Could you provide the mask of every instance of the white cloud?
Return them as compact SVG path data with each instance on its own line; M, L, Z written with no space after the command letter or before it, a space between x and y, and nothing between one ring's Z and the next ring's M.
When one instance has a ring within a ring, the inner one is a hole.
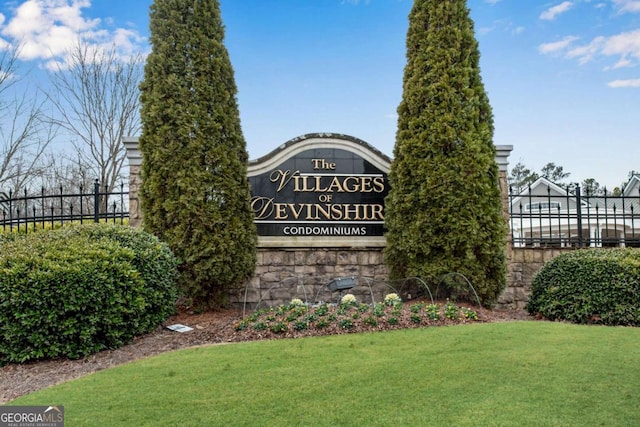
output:
M485 2L489 4L494 5L498 3L503 0L485 0Z
M579 39L578 37L574 36L566 36L561 40L554 42L546 43L539 46L538 49L541 53L546 54L551 54L566 50L573 42Z
M491 26L485 26L477 28L477 34L481 36L497 31L511 34L512 35L519 35L525 32L526 28L523 26L516 26L512 21L506 20L496 20L491 23Z
M588 44L570 49L565 53L568 58L578 58L580 64L584 64L590 61L598 55L601 51L606 42L605 38L601 36L595 38Z
M629 79L625 80L615 80L608 83L607 85L612 88L629 88L627 87L636 88L640 88L640 79Z
M631 64L630 58L634 58L640 61L640 29L619 34L608 38L602 50L602 55L613 56L620 56L620 60L617 64Z
M634 12L640 12L640 0L613 0L613 1L618 7L620 12L622 13L629 12L633 13Z
M490 33L495 30L495 26L491 26L493 27L481 27L477 29L478 36L479 35L485 35Z
M540 19L545 20L553 20L559 15L566 12L574 6L574 3L569 1L565 1L561 3L548 9L541 13Z
M144 39L134 31L122 28L110 29L104 28L104 22L100 19L86 17L85 10L91 7L91 0L28 0L20 3L13 11L13 15L0 22L0 32L6 41L21 45L20 59L25 60L44 60L46 67L50 68L66 62L66 54L79 42L100 47L115 46L124 56L140 50Z
M614 69L634 66L640 64L640 30L634 30L607 37L601 36L596 37L588 43L577 47L574 42L579 38L572 36L568 36L559 41L543 44L538 47L539 51L544 54L561 54L567 58L573 58L578 60L581 65L587 63L598 57L612 57L616 59L615 65L606 68L609 69Z

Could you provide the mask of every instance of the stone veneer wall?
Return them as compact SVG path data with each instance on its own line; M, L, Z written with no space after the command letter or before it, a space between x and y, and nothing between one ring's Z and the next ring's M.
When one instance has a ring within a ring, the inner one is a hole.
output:
M382 258L382 248L293 248L289 249L262 248L258 250L258 259L256 271L246 288L231 298L231 302L237 305L242 305L246 302L248 308L265 307L289 303L294 297L310 303L319 302L336 302L339 297L339 292L331 293L327 286L332 279L343 277L356 277L356 286L347 292L354 294L361 302L371 301L372 295L376 302L381 300L386 294L395 291L387 286L388 272Z
M331 248L319 249L267 249L263 248L258 250L258 263L255 274L245 289L237 295L232 296L231 302L237 305L242 305L246 302L249 308L270 306L287 303L293 298L299 298L305 302L337 301L338 293L332 294L326 286L333 278L355 276L357 285L350 293L357 296L359 301L368 302L373 297L377 303L382 300L387 293L394 292L402 293L404 298L415 289L403 288L402 284L393 288L388 283L388 271L383 261L382 248L358 249ZM507 259L508 263L507 285L497 302L502 308L523 309L529 299L533 277L544 264L559 254L574 250L573 248L518 248L508 251Z
M498 305L504 307L521 309L524 308L531 292L531 286L534 275L539 271L546 262L563 253L575 250L574 248L509 248L507 257L508 263L508 268L507 287L500 296L498 300Z

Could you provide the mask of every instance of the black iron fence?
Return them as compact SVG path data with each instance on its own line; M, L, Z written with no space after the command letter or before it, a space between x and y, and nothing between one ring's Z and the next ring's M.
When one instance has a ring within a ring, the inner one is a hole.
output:
M67 192L61 187L56 191L48 191L43 188L39 194L29 194L25 189L21 194L7 193L0 193L0 227L3 231L14 230L27 232L37 226L45 227L65 224L71 222L96 222L105 221L123 224L129 218L128 205L128 192L124 188L124 184L120 184L118 190L110 191L96 180L93 185L87 187L80 186L78 192Z
M622 193L618 196L607 195L605 190L602 195L583 194L579 185L572 185L565 189L548 185L539 185L535 188L530 188L518 194L510 192L509 199L511 237L514 248L523 247L613 247L617 246L640 247L640 189Z
M509 202L511 240L514 248L523 247L604 247L615 246L640 247L640 188L615 196L606 194L598 195L583 194L579 185L573 185L563 189L545 184L517 193L510 191ZM110 191L96 180L88 189L80 185L78 192L67 192L61 187L56 191L41 190L39 194L30 194L25 190L22 194L0 193L0 230L28 231L38 226L53 226L73 222L95 222L106 221L123 224L129 217L129 196L122 183L117 190Z

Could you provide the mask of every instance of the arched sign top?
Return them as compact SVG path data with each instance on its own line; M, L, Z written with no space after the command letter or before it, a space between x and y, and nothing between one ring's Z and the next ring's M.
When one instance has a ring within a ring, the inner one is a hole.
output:
M342 149L351 152L360 156L385 173L389 173L390 163L390 158L364 141L355 137L347 135L334 133L310 133L292 139L286 142L268 154L257 159L249 162L248 171L248 175L252 176L264 173L271 170L279 165L286 160L312 148L333 148Z

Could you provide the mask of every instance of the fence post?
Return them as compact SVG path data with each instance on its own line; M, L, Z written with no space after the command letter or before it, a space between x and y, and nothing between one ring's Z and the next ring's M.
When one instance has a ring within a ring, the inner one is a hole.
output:
M580 185L576 183L575 187L576 205L577 220L578 236L578 244L580 248L584 246L583 236L582 223L581 200L581 192Z
M94 222L98 223L99 221L100 198L100 187L99 180L95 178L94 187Z
M10 226L9 228L11 232L13 229L13 213L12 215L13 209L13 194L11 188L9 191L9 208L8 206L9 212L9 216Z

